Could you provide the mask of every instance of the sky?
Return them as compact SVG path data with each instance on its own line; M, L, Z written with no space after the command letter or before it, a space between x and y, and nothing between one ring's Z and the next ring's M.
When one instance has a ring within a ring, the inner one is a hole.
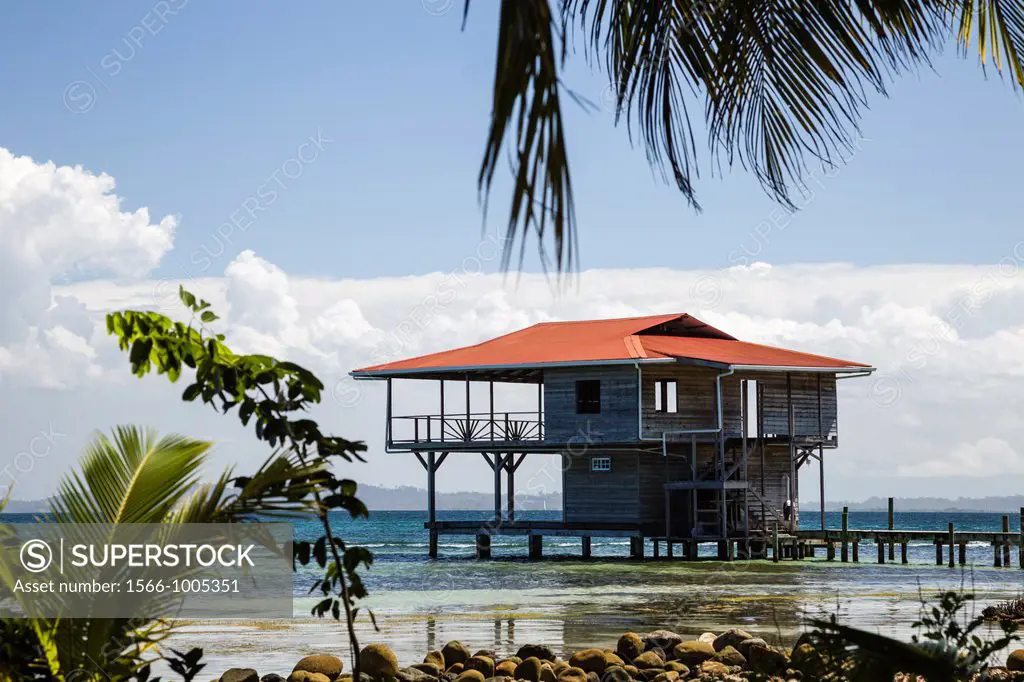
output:
M840 443L827 474L829 499L862 499L871 495L1005 495L1024 490L1024 424L1018 408L1024 364L1024 231L1019 201L1024 153L1021 94L950 46L931 66L892 83L887 97L873 96L862 121L860 141L842 169L813 170L796 214L776 206L741 167L712 173L706 155L696 186L701 214L655 176L609 108L607 79L576 54L564 72L564 84L596 104L592 111L568 104L566 120L580 231L580 277L560 294L540 271L532 241L521 273L501 274L499 252L508 181L500 179L485 222L476 183L486 134L496 35L496 3L474 2L463 30L461 2L429 0L394 3L305 3L299 6L167 1L148 5L5 6L0 47L10 67L0 79L0 433L0 483L22 500L51 494L95 430L134 422L216 440L216 465L255 466L266 455L255 440L229 420L178 400L180 390L159 379L136 380L102 327L103 313L128 306L153 307L180 316L173 297L179 281L215 303L224 334L242 351L265 351L305 363L321 375L333 394L316 412L327 427L369 444L369 461L350 474L369 483L423 485L417 463L382 453L383 393L378 385L349 383L346 372L386 355L395 358L473 343L538 321L688 311L740 337L868 362L880 368L874 379L845 381L840 394ZM440 475L441 490L488 489L491 475L481 460ZM528 461L519 485L558 489L549 463ZM410 385L404 399L409 411L434 409L428 388ZM426 305L443 285L458 294L442 308Z

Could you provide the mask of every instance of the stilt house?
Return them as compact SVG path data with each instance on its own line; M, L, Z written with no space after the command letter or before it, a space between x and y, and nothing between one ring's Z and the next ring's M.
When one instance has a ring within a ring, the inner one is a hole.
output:
M872 373L870 365L742 341L685 313L620 319L542 323L475 345L355 370L353 378L387 381L386 451L414 454L427 471L431 554L436 554L437 533L526 534L539 539L543 534L583 536L585 553L591 536L625 536L635 540L642 554L643 537L679 542L695 553L698 542L719 542L719 552L748 552L773 531L795 532L799 523L799 472L817 462L824 500L824 452L838 447L837 380ZM481 454L494 471L495 517L484 530L479 522L436 521L433 484L443 461ZM514 475L524 458L532 453L562 457L563 519L559 522L532 522L515 519ZM398 379L439 382L438 405L434 414L400 415L392 413L393 389ZM536 384L536 409L508 412L495 399L495 387L505 383ZM465 410L446 410L444 396L453 381L465 384ZM470 405L470 384L483 381L488 387L488 400L481 405ZM506 479L507 501L502 505L502 477Z

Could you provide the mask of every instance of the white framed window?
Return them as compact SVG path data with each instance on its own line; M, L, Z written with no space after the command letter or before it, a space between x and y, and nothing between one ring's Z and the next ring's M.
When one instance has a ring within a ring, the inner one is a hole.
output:
M611 472L611 457L592 457L590 461L591 463L591 472Z
M678 411L677 392L677 382L674 380L658 380L654 382L654 408L656 412L662 412L675 413Z

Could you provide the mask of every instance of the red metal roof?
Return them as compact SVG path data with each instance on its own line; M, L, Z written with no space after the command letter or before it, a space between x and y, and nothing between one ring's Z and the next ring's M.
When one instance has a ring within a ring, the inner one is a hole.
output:
M685 313L619 319L540 323L475 345L358 369L351 373L358 377L378 377L460 370L487 369L660 360L686 360L734 366L851 370L871 368L865 364L741 341Z

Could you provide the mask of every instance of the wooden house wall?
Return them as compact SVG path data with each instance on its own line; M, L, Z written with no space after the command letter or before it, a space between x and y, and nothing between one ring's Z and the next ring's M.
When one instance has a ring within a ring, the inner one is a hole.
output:
M643 421L645 437L661 439L663 432L715 428L717 423L715 380L719 370L710 368L680 365L646 366L642 368L643 392ZM655 382L660 380L675 380L677 384L677 413L655 411Z
M566 522L630 523L639 521L640 513L638 492L640 483L639 478L638 458L649 456L635 451L595 450L591 452L563 455L563 517ZM611 471L591 472L591 457L611 457Z
M751 482L751 487L760 493L763 485L763 496L783 519L784 505L790 494L788 480L791 472L788 446L767 446L765 450L763 472L761 466L761 456L759 451L755 450L748 460L748 478ZM768 531L776 522L783 528L783 523L766 510L762 518L762 504L752 493L749 497L749 512L751 516L751 526L756 527L755 522L763 521L761 527ZM793 499L794 524L798 522L799 514L799 504L797 499ZM799 498L795 493L793 498Z
M638 428L637 411L637 374L634 366L614 366L546 369L544 373L544 388L545 440L549 442L564 443L574 447L581 447L590 443L619 443L636 441ZM576 381L596 379L601 381L601 410L599 414L576 414Z

